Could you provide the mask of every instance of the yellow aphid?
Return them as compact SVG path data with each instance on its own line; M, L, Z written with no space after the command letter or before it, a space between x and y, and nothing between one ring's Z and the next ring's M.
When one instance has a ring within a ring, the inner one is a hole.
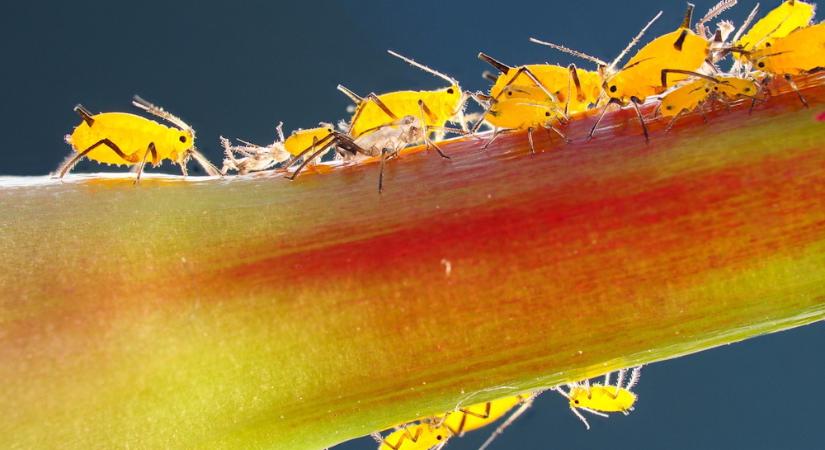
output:
M658 110L662 117L673 117L666 130L669 130L680 116L697 109L704 115L702 108L705 103L712 99L723 100L734 100L745 97L756 100L755 96L759 88L755 80L726 75L711 76L694 73L695 78L687 81L663 94Z
M431 419L434 423L439 423L449 430L453 435L461 436L468 432L487 426L501 418L517 406L527 401L530 397L529 395L514 395L487 402L480 403L463 407L457 409L435 417Z
M596 104L601 94L601 78L598 72L576 68L574 64L567 67L549 64L534 64L515 67L511 67L483 53L479 53L478 57L498 69L500 73L490 90L490 97L496 100L501 100L502 96L527 98L536 103L547 103L556 108L563 114L569 114L584 111ZM511 87L520 89L507 89Z
M533 141L533 131L539 128L550 129L566 140L564 134L555 127L554 123L563 118L562 113L556 106L550 103L540 103L533 99L540 94L540 90L534 87L524 86L516 86L510 85L503 90L499 100L478 95L477 99L482 103L486 101L490 102L482 120L494 128L494 134L485 146L489 146L501 133L513 130L528 130L528 140L531 152L535 152ZM481 121L473 128L477 129Z
M620 412L626 415L632 411L638 397L630 390L639 382L641 366L631 368L629 381L624 385L624 379L626 375L626 370L619 370L616 385L610 385L610 373L606 374L603 384L591 384L590 380L569 384L567 393L560 387L553 388L568 399L571 411L585 424L586 428L590 428L589 424L579 410L583 410L602 417L607 417L607 413Z
M396 429L384 438L378 433L373 433L372 435L379 445L378 450L429 450L443 447L451 436L448 430L436 424L425 422L409 424Z
M798 94L801 101L807 106L807 102L801 95L791 77L820 70L825 66L825 21L818 24L796 30L784 37L775 39L770 46L766 46L747 55L748 60L754 65L757 70L771 75L784 77Z
M659 94L663 91L660 81L664 70L671 69L696 72L704 65L710 52L711 42L706 38L695 33L690 27L694 6L690 3L680 27L674 31L658 37L644 46L620 69L615 68L624 56L641 38L646 31L661 15L661 11L643 28L617 57L609 64L599 59L562 46L532 39L533 41L598 63L603 74L603 89L610 102L622 105L631 104L636 111L647 141L649 134L638 106L648 97ZM607 104L591 130L589 137L593 135L607 109ZM670 80L676 82L686 79L688 75L676 75Z
M811 22L815 14L815 5L798 0L785 0L782 4L772 10L768 14L753 25L746 34L733 43L734 47L749 52L771 46L775 39L785 37L796 29L808 26Z
M285 140L281 122L276 128L278 136L277 140L268 146L260 146L244 141L239 141L244 145L231 145L229 141L221 136L221 140L226 156L221 172L225 175L228 170L237 170L241 175L255 171L266 170L279 163L285 163L284 168L291 166L293 162L309 153L311 157L305 158L305 163L312 163L325 152L315 154L314 148L320 148L320 143L328 141L335 131L331 124L321 123L319 127L308 129L300 129L295 131ZM329 149L329 146L324 146L325 151ZM236 153L243 157L235 157Z
M467 96L462 90L457 80L389 50L389 53L418 68L448 82L450 86L441 89L425 91L396 91L378 95L371 93L364 97L358 96L340 84L338 88L354 101L356 105L355 111L350 121L348 133L351 137L356 138L368 131L397 120L404 116L412 115L420 118L427 127L435 129L442 128L449 122L458 122L464 130L463 109Z
M83 120L66 139L78 155L71 156L58 168L57 175L61 178L68 172L84 157L102 163L110 164L137 165L135 184L139 181L146 162L151 162L155 167L166 159L179 164L184 175L187 175L186 164L191 156L205 169L209 175L215 176L221 173L194 147L195 131L179 118L135 95L133 102L135 106L176 126L170 127L134 114L115 112L93 114L80 105L76 106L75 110Z

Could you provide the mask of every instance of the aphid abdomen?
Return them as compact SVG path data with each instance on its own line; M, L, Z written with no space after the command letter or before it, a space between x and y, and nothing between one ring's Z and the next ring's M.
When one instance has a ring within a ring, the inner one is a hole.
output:
M71 135L71 143L74 151L81 152L100 141L106 139L115 144L128 159L124 159L115 151L105 145L98 146L87 154L88 158L101 163L112 164L133 164L139 162L150 143L156 141L156 146L160 159L163 139L167 136L168 128L145 118L127 113L103 113L93 116L94 120L91 126L84 122L77 126Z

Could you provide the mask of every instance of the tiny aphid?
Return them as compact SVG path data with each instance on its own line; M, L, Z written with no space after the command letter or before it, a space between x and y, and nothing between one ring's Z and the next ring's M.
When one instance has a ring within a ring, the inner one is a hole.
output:
M631 390L638 382L640 378L641 366L631 368L629 379L625 385L624 380L628 371L623 369L618 372L618 378L615 385L610 383L611 373L606 374L603 384L592 384L587 380L567 385L568 391L564 391L563 387L556 387L555 390L568 399L570 409L584 424L587 429L591 428L586 419L578 410L582 410L603 417L608 417L608 413L620 412L626 415L633 410L637 397Z
M707 62L711 49L711 41L697 34L690 28L694 6L689 3L682 23L675 31L659 36L644 46L620 69L616 69L617 64L632 47L636 45L646 31L661 15L661 11L641 30L619 55L609 64L597 58L558 45L540 41L540 43L594 62L598 64L603 73L603 88L609 100L587 137L591 139L609 106L613 103L623 106L629 104L634 107L642 127L646 141L649 137L648 131L639 107L646 98L662 93L661 80L662 72L666 69L697 72ZM673 77L675 82L686 79L687 75Z
M489 102L487 106L482 120L476 123L474 130L483 122L493 127L493 135L485 145L485 149L503 133L516 130L527 130L528 141L531 153L535 153L533 138L533 132L540 128L551 130L566 141L566 136L555 126L562 118L557 107L547 103L537 103L531 98L540 92L537 88L533 87L510 85L502 91L503 95L498 100L479 94L475 94L474 98L483 104ZM528 92L530 89L535 90L532 94ZM509 96L510 92L516 96Z
M448 122L458 123L462 129L466 130L463 114L463 110L468 95L461 88L457 80L390 50L390 54L406 62L411 65L448 82L449 86L441 89L420 91L395 91L378 95L372 92L363 98L340 84L337 88L349 97L357 106L349 124L348 132L351 137L358 138L361 134L410 115L420 117L428 129L434 130L445 127Z
M794 90L804 105L808 106L806 99L802 96L792 77L822 70L825 66L825 21L821 23L793 31L785 37L774 39L771 45L763 47L745 55L758 71L774 76L779 76L784 78Z
M378 433L372 433L371 435L379 445L378 450L424 450L441 449L447 442L452 435L446 428L430 422L419 422L405 425L397 428L385 437Z
M752 52L771 46L774 40L787 36L795 30L808 26L811 22L815 14L815 5L798 0L785 0L753 25L741 38L734 39L733 46L745 52Z
M704 104L712 100L717 100L725 102L732 101L742 98L749 98L755 102L759 87L758 83L753 79L736 77L731 75L719 75L711 76L698 73L691 73L695 78L687 81L680 85L664 93L661 98L661 102L657 109L661 116L672 119L666 128L668 132L678 119L684 114L697 110L705 117L703 110ZM667 72L663 77L663 85L666 85Z
M101 163L123 165L137 165L135 183L138 183L146 163L150 162L157 167L163 160L168 159L180 165L183 176L187 175L186 165L190 157L194 158L210 176L219 176L220 172L194 147L195 133L193 129L179 118L135 95L133 102L135 106L174 125L170 127L138 115L128 113L112 112L93 114L81 105L77 105L74 109L83 120L66 139L77 155L70 155L57 170L57 177L62 178L84 157Z
M267 146L259 146L239 139L242 145L232 145L229 140L222 137L221 142L226 154L222 171L225 175L227 170L236 170L241 175L255 171L266 170L278 164L283 164L283 168L286 169L299 159L304 158L305 165L314 163L329 149L328 145L323 152L314 153L313 145L317 146L322 142L326 142L333 136L335 131L333 125L326 123L320 123L318 127L307 129L299 129L292 132L288 138L284 138L281 122L276 128L277 138L273 143ZM242 156L236 158L235 153Z

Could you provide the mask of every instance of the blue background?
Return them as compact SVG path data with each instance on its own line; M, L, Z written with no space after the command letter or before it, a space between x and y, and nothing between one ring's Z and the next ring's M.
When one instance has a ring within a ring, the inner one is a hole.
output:
M376 0L359 2L332 1L289 3L258 1L225 3L207 2L9 2L0 15L0 52L2 56L0 118L3 141L0 175L35 175L51 172L70 150L61 138L79 122L71 107L81 102L93 111L131 111L130 98L136 92L181 116L198 131L198 145L213 162L220 163L219 134L265 143L273 141L275 123L285 121L285 131L346 118L347 99L334 89L341 82L357 92L436 88L444 83L385 54L389 47L460 79L465 89L478 90L488 85L479 75L489 68L474 56L481 50L512 65L545 61L566 64L574 60L526 41L531 36L564 43L608 60L661 8L666 12L649 34L669 32L680 22L685 5L682 1L593 2L511 1L420 1L402 3ZM503 449L825 449L823 406L825 402L823 350L825 327L820 324L646 367L638 391L640 398L636 411L628 417L591 418L593 429L587 433L558 394L548 393L492 447ZM490 431L478 431L447 445L454 450L477 448ZM725 17L740 23L754 3L745 0ZM370 439L341 445L342 450L376 448ZM697 1L697 16L703 15L713 1ZM105 168L85 161L76 170L97 171ZM763 9L780 3L768 0Z

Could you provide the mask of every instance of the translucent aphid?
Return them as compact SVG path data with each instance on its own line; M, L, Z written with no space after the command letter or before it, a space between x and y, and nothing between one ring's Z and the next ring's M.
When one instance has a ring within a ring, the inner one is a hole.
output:
M164 160L168 159L179 165L184 176L187 175L186 165L190 157L195 159L209 175L219 176L220 172L194 147L195 131L179 118L139 97L134 95L133 105L174 125L170 127L140 116L128 113L112 112L93 114L81 105L77 105L74 110L83 120L66 139L77 155L70 155L57 170L56 176L63 178L83 157L102 163L132 166L136 165L136 175L135 184L139 182L147 161L157 166Z
M283 168L287 168L299 159L307 156L305 150L333 135L334 127L327 123L321 123L316 128L294 130L286 140L282 130L282 122L276 127L277 139L273 143L267 146L259 146L245 141L239 140L242 145L232 145L229 140L221 137L221 141L226 156L222 170L224 174L229 170L236 170L241 175L251 172L269 169L278 164L283 164ZM315 163L326 152L321 152L303 160L307 164ZM328 146L327 150L332 150Z

